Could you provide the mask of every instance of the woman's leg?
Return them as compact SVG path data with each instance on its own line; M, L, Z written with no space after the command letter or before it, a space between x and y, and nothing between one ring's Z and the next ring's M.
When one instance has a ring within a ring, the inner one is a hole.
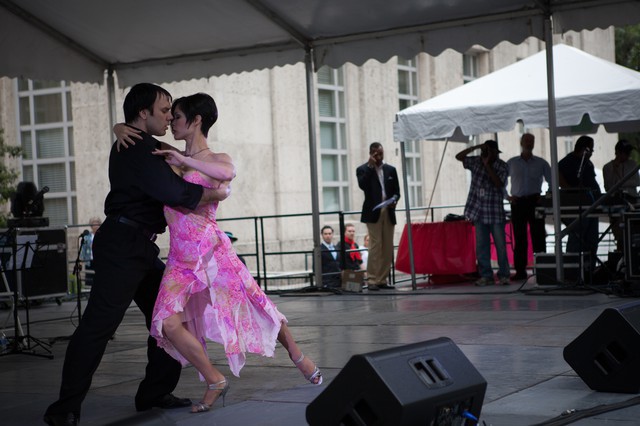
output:
M212 365L207 354L202 345L194 335L185 328L181 320L180 314L175 314L163 320L163 332L166 337L181 354L186 359L200 372L205 379L208 385L213 385L225 381L224 375ZM204 397L202 402L208 405L213 404L221 394L222 386L218 389L208 389Z
M291 360L293 361L304 376L314 384L320 384L322 380L321 375L314 362L302 353L294 339L286 323L283 322L280 329L277 339L287 351ZM318 370L318 374L312 377Z

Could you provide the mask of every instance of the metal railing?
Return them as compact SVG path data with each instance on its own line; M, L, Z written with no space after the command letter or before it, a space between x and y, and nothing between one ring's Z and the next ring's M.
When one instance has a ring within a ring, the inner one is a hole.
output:
M307 213L219 218L218 223L221 228L243 229L246 242L241 249L236 250L245 260L257 283L266 291L298 290L307 287L317 287L314 282L313 239L311 222L312 212ZM331 211L320 213L322 223L329 223L335 227L335 238L340 241L345 229L345 224L351 222L360 226L360 211ZM66 225L67 233L68 261L70 276L76 260L79 238L83 230L89 228L89 224ZM422 216L416 214L414 219L423 220L429 218L434 221L441 211L451 212L464 206L434 206L429 208L423 207L410 208L412 212L423 212ZM291 246L292 241L277 235L278 230L287 229L289 221L308 222L301 230L293 233L297 249L281 249L285 246ZM395 249L404 225L404 209L397 209L398 224L396 228ZM344 265L347 249L339 253L341 265ZM391 265L392 282L396 282L395 264ZM84 281L84 270L80 279ZM247 228L252 230L247 234Z
M243 229L245 243L241 245L243 249L235 249L246 261L248 267L259 285L266 291L275 291L298 290L308 287L314 288L319 283L314 283L313 240L311 220L312 212L292 214L221 218L217 220L221 228ZM462 215L464 205L444 205L443 206L415 207L410 209L413 223L429 220L431 222L442 221L448 213ZM336 229L334 238L341 240L340 236L344 235L345 223L353 223L362 228L359 219L361 211L332 211L320 213L321 223L333 225ZM73 271L78 243L78 237L84 229L88 228L89 224L67 225L69 271ZM404 213L406 209L397 209L398 223L395 230L394 260L402 232L406 222ZM391 280L396 283L410 280L410 278L398 278L394 262L391 271ZM283 230L288 229L290 223L297 224L298 229L289 233L290 239ZM554 235L550 232L547 236L547 247L553 249ZM339 253L341 265L344 265L347 249ZM293 247L286 250L282 247ZM607 247L611 244L604 242Z

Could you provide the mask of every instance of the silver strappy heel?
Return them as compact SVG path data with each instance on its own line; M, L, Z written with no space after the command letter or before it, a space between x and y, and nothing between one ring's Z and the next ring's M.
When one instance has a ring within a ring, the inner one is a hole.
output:
M230 387L229 383L228 383L225 377L225 379L219 382L208 385L208 390L215 390L220 391L217 398L210 404L206 404L204 401L192 405L191 409L191 413L199 413L206 412L210 411L212 407L219 398L222 397L222 403L224 408L225 404L225 397Z
M308 380L311 384L316 385L321 385L323 381L322 373L318 367L314 365L314 372L308 376L303 374L306 380ZM294 364L297 367L302 363L305 357L303 352L297 360L293 360Z

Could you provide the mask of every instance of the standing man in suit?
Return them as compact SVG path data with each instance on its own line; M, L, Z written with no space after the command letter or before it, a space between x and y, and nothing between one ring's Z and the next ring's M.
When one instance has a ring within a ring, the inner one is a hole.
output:
M369 255L367 270L369 290L395 289L387 283L393 256L393 238L396 221L395 210L396 204L400 197L399 181L395 167L384 163L384 150L380 142L374 142L370 145L369 152L370 156L367 162L357 168L356 173L359 187L363 190L365 197L362 209L361 222L366 223L370 240ZM380 208L375 207L384 201L388 201L388 204Z
M322 283L323 287L332 288L339 288L341 285L340 270L340 265L338 259L338 253L332 242L333 238L333 228L328 225L324 225L321 230L322 241L321 248L322 276L323 275Z

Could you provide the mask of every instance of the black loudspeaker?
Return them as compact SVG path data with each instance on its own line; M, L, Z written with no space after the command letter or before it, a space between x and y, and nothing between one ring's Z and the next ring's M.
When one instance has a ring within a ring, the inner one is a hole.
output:
M613 308L608 308L580 335L564 348L563 355L565 360L591 389L604 392L635 393L640 393L640 332L640 302L633 302Z
M2 249L1 257L9 287L13 292L18 279L18 294L31 299L64 296L68 293L68 274L66 232L66 228L16 228L15 233Z
M623 215L624 227L624 255L626 267L625 272L625 276L627 280L636 280L640 279L640 213L635 212L633 213L626 213Z
M534 273L536 276L536 283L539 285L560 285L576 283L582 280L582 284L591 284L591 275L587 268L590 263L590 253L584 251L581 255L577 253L563 253L562 258L564 274L564 282L558 282L556 275L558 267L556 263L556 253L535 253L534 258Z
M363 425L370 426L377 425L475 425L476 421L467 421L469 417L479 418L487 385L485 380L450 338L442 337L429 341L353 356L343 369L318 397L309 404L306 410L306 420L311 425L325 426L342 425L348 426Z

